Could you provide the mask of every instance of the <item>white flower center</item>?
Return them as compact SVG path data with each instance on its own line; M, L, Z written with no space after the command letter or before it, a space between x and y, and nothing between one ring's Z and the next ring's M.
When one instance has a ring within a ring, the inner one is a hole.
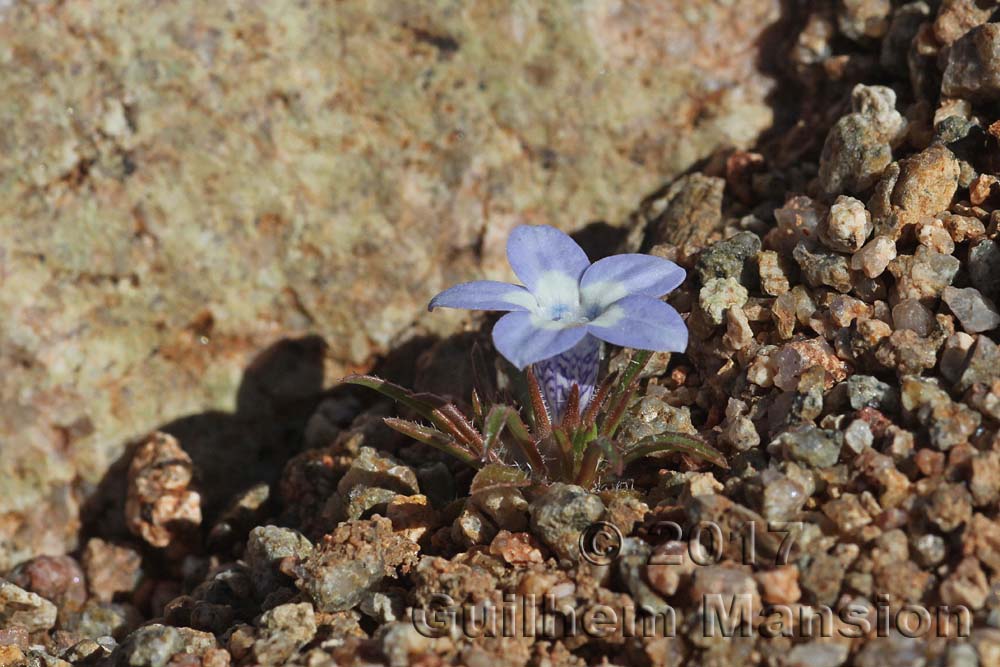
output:
M533 307L529 307L533 317L533 323L536 327L546 329L565 329L595 322L603 324L620 319L620 313L612 313L612 304L627 295L627 291L624 285L618 282L607 281L593 284L582 290L577 281L570 276L559 271L552 270L545 273L533 292L535 303Z

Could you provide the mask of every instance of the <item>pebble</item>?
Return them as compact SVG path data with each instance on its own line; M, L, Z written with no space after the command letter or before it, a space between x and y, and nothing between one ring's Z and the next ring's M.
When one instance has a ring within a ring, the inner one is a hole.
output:
M972 644L955 642L948 645L947 655L945 667L980 667L980 660L976 648ZM984 659L984 664L992 664ZM992 661L994 665L996 661Z
M819 228L819 235L824 244L829 248L839 252L852 253L860 249L871 234L874 228L870 214L862 202L850 196L840 195L830 208L828 214Z
M903 377L901 399L903 409L912 414L926 429L931 442L940 450L947 450L966 441L974 434L980 423L981 416L963 404L953 402L948 394L934 380L912 376Z
M811 424L807 424L781 434L772 444L778 446L787 458L810 466L814 468L826 468L836 464L840 454L842 439L837 437L835 432L821 429Z
M709 322L717 326L723 323L726 311L731 308L740 308L746 303L749 296L748 290L736 278L715 278L707 281L699 292L699 306Z
M906 120L895 110L896 96L892 89L882 86L867 86L859 83L852 91L852 112L840 118L828 134L821 152L819 174L820 184L825 193L831 196L843 193L858 194L871 188L892 160L892 144L898 141L906 126Z
M976 339L963 332L956 332L947 338L943 347L939 366L943 377L953 383L958 382L967 364L969 353Z
M409 567L416 556L418 546L405 538L393 534L391 521L376 515L371 521L354 520L342 523L318 545L310 556L294 568L297 575L296 586L310 597L318 611L331 612L347 610L356 605L387 576L392 575L399 566Z
M71 556L38 556L14 568L7 577L10 582L30 592L35 593L56 605L61 617L80 610L87 599L87 590L84 573L79 564Z
M690 596L691 600L698 605L702 604L708 595L718 595L722 597L723 604L728 610L736 596L750 595L756 602L755 608L759 608L758 587L757 582L751 574L734 568L718 565L710 565L697 568L694 572L691 583Z
M274 591L280 583L287 580L286 576L279 573L278 569L284 559L289 558L299 561L306 560L313 552L313 545L307 538L294 530L270 525L256 527L250 532L244 554L244 559L251 572L254 589L261 598Z
M860 529L872 523L872 517L862 505L857 495L848 493L826 503L822 507L823 512L837 527L842 535L853 535Z
M74 615L68 624L62 624L63 629L71 630L83 636L98 639L105 637L112 637L121 640L137 626L141 624L143 618L139 611L132 604L122 603L89 601L79 615Z
M869 278L875 278L881 275L889 264L897 255L895 241L887 236L876 236L855 253L851 259L851 268L862 272Z
M974 28L953 43L949 49L941 87L942 94L952 97L984 102L992 101L1000 98L1000 24L988 23Z
M527 532L512 533L506 530L500 530L489 546L490 553L501 558L507 563L513 565L528 565L532 563L540 563L544 561L540 545L534 536Z
M850 296L838 294L832 298L829 304L829 311L831 320L839 327L849 327L856 319L869 317L871 313L871 308L863 302Z
M995 176L988 174L981 174L974 179L969 187L970 193L970 201L975 206L980 206L989 199L992 194L995 187L1000 184L1000 180Z
M800 586L810 595L806 598L820 604L833 605L839 594L846 571L846 565L836 555L827 553L820 553L813 557L800 576Z
M995 502L1000 496L1000 452L991 451L978 454L972 459L971 466L972 473L969 484L969 489L973 498L974 505L978 507L988 506Z
M92 538L87 542L82 555L82 565L85 572L88 590L99 600L109 602L119 594L127 594L133 592L142 577L142 557L135 549L129 546L110 543L98 538Z
M299 648L312 640L318 628L312 604L307 603L280 605L269 610L262 615L258 623L258 635L253 646L254 656L261 665L280 665L292 657Z
M896 330L910 330L923 337L929 336L936 323L933 313L917 299L904 299L892 308L892 319Z
M974 385L967 395L967 401L977 410L994 421L1000 422L1000 379L993 382L991 386L979 384Z
M696 435L697 431L691 421L691 412L688 406L678 407L668 404L669 392L661 386L648 387L647 395L639 400L626 414L619 432L626 441L635 441L648 437L670 432L677 432Z
M934 35L938 42L946 46L965 35L974 28L987 22L995 11L996 7L990 3L984 3L977 0L945 0L941 5L933 24Z
M988 385L992 384L995 380L1000 379L1000 348L986 335L980 334L971 348L961 373L954 387L960 392L964 392L977 384Z
M660 595L658 590L652 587L647 577L649 564L653 553L653 547L639 538L628 537L623 540L620 552L616 560L615 565L619 577L634 600L637 607L650 610L654 613L658 614L666 612L670 607Z
M508 487L495 487L476 492L472 497L472 503L488 517L499 528L513 532L521 532L527 530L529 517L528 512L528 503L519 489L507 486Z
M407 667L424 662L418 658L435 655L431 648L436 640L421 633L412 621L399 621L380 628L376 638L381 652L385 657L388 667ZM465 662L471 667L489 667L489 665L482 665L469 660ZM324 666L328 663L318 663Z
M849 645L841 642L825 641L812 641L793 646L781 664L785 667L840 667L845 664L850 652Z
M655 547L645 569L645 577L654 590L662 596L668 598L676 593L689 579L698 566L691 559L691 550L689 542L676 540L668 540Z
M1000 314L994 304L977 289L973 287L963 288L957 288L949 286L942 291L942 299L959 321L966 332L972 334L993 330L1000 326Z
M825 371L824 386L829 388L847 377L847 366L835 353L828 343L822 337L784 344L773 356L773 362L778 370L773 379L774 384L785 391L793 391L797 389L801 378L809 369L820 368Z
M583 530L600 519L606 508L599 497L588 492L579 486L556 483L530 504L531 528L533 533L560 558L575 561L579 559L579 537Z
M967 216L950 213L944 213L939 216L951 236L954 243L961 243L967 241L978 241L985 236L986 230L982 222L976 218Z
M868 423L861 419L854 419L844 431L844 437L845 445L856 454L873 445L874 439L871 429Z
M133 667L168 667L173 657L184 652L197 656L217 647L215 637L210 634L187 628L177 628L154 623L145 626L133 633L120 645L115 650L110 658L111 664Z
M778 349L776 346L770 345L760 347L747 369L747 381L760 387L765 388L773 386L773 381L777 371L774 361L774 356Z
M771 249L760 252L757 256L758 271L762 290L765 294L772 296L779 296L789 291L790 287L790 282L784 262L779 254Z
M923 246L919 246L914 255L900 255L889 263L888 268L897 281L895 289L899 299L914 299L935 298L940 296L945 287L949 286L960 268L961 264L958 258L933 251Z
M805 241L809 242L815 239L821 221L827 213L827 209L823 204L803 195L799 195L791 198L781 207L775 209L773 213L777 226L769 232L765 240L765 245L783 252L790 252L799 243Z
M743 401L730 397L726 409L726 417L722 425L720 436L720 440L738 451L746 451L755 447L760 444L760 436L752 421L746 416L747 406Z
M883 491L878 500L882 507L888 510L896 507L905 501L911 492L911 484L908 478L895 467L894 457L884 454L869 448L862 451L855 460L855 465L865 476L874 481L881 487Z
M931 568L942 562L947 554L947 546L943 538L939 535L928 533L917 537L912 542L912 546L914 554L923 566L927 568Z
M948 255L953 254L955 250L955 243L952 238L951 235L941 222L935 219L929 219L928 223L919 223L917 226L917 240L923 246L940 253Z
M943 145L935 144L921 152L900 162L900 174L891 195L891 203L908 212L917 215L933 215L947 210L957 190L960 170L958 161L954 154Z
M770 521L782 521L793 520L799 513L808 499L809 494L799 482L775 470L767 469L761 473L760 477L763 488L761 511L764 517Z
M739 351L748 347L754 340L754 333L744 309L740 308L729 308L726 312L726 330L722 340L724 345L734 351Z
M899 375L919 375L924 371L934 367L937 362L937 350L942 342L940 338L933 338L921 336L916 332L909 329L900 329L893 332L888 339L882 342L876 352L875 357L878 362L887 368L894 369Z
M742 284L751 284L752 276L748 270L753 265L748 261L757 256L761 249L761 238L748 230L736 234L730 238L712 245L702 252L695 267L702 285L714 278L735 278Z
M968 557L963 559L949 576L940 585L939 592L942 602L948 605L963 605L973 610L982 609L990 592L990 586L977 558Z
M452 524L451 531L452 540L466 548L478 545L485 545L490 543L497 534L497 527L476 508L467 505Z
M882 42L879 62L882 67L905 79L909 73L908 58L910 49L916 35L931 13L930 7L923 0L919 0L901 6L893 13L888 31Z
M804 243L800 243L793 251L793 257L798 264L808 284L813 287L829 286L843 293L850 292L853 286L847 258L835 253L820 250L810 251Z
M8 581L0 579L0 627L22 626L30 633L40 631L49 630L55 625L57 616L57 608L53 603L37 594L26 590Z
M347 497L356 487L385 489L399 494L408 495L421 493L416 474L410 467L403 464L393 458L370 447L362 447L350 467L338 483L337 490L342 497Z
M78 642L62 653L60 657L71 664L93 664L109 656L114 648L103 645L92 639L85 639ZM4 664L1 659L0 664Z
M129 467L125 508L126 522L131 531L152 546L163 548L176 543L181 547L194 536L202 519L200 494L188 487L192 480L193 466L191 458L174 437L165 433L157 432L150 435L135 451Z
M873 376L860 374L856 374L847 378L846 383L848 401L852 409L860 410L866 407L874 408L889 413L893 412L898 408L899 402L898 390Z
M799 577L799 571L797 565L789 564L774 569L756 572L754 576L761 590L761 594L764 601L770 604L795 604L801 597L801 592L798 581Z
M397 495L386 507L386 516L392 523L394 531L412 541L419 543L437 527L440 521L439 513L431 506L428 498L420 494L410 496Z
M964 484L955 484L941 483L931 496L930 503L926 508L927 518L945 532L949 532L961 526L970 520L973 512L971 495Z
M987 298L995 303L1000 301L1000 247L995 240L985 239L970 248L968 262L968 271L972 285L976 288Z
M888 32L892 7L890 0L844 0L838 4L837 21L841 34L856 42L866 42L883 37Z
M876 637L866 643L855 657L854 664L858 667L926 667L927 663L925 640L919 637L909 638L902 635L893 629L886 637Z
M963 553L974 556L988 567L995 572L1000 568L1000 523L989 518L977 512L967 524L962 536L962 545Z

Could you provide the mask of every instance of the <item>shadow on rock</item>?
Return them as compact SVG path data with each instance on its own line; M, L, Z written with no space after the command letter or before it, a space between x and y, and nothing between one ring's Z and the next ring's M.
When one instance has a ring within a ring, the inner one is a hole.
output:
M257 355L245 370L238 389L235 412L208 411L179 418L154 429L175 437L190 460L194 475L193 486L200 492L203 517L202 527L208 527L235 495L260 483L271 484L279 478L285 462L301 449L303 432L308 419L324 396L323 360L327 344L318 335L281 340ZM128 444L122 454L105 474L97 489L84 505L81 545L90 537L118 540L129 538L124 511L130 464L137 449L146 438Z

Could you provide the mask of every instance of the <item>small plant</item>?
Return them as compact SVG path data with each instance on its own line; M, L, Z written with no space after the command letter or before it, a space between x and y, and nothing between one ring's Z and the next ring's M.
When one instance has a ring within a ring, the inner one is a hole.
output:
M639 254L615 255L591 264L582 249L564 233L550 226L520 226L513 231L507 245L508 261L525 286L492 281L475 281L450 288L433 298L429 306L508 311L494 326L493 339L496 350L526 376L530 428L513 406L492 402L496 397L473 390L470 417L441 396L415 393L373 376L349 376L344 382L369 387L412 409L430 425L389 417L384 422L393 429L443 451L472 466L495 468L521 460L529 466L532 477L593 486L637 459L661 452L679 451L726 467L725 457L698 438L680 433L662 434L630 443L617 442L614 437L638 388L638 377L654 351L683 352L687 343L687 328L677 312L659 298L684 282L685 270L665 259ZM604 342L638 349L619 376L597 383Z

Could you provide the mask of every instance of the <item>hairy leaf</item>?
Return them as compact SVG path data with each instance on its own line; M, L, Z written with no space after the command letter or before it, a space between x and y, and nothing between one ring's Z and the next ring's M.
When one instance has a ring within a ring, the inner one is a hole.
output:
M623 463L627 465L644 457L660 453L677 452L693 456L710 462L725 469L729 467L724 455L706 443L701 438L681 433L666 433L642 439L624 453Z
M512 466L499 463L491 463L482 467L475 475L470 486L470 495L497 488L510 487L522 487L530 484L529 478L525 471Z
M473 452L463 447L450 436L436 429L424 426L415 422L389 417L383 419L384 423L391 428L405 435L442 451L455 457L473 467L479 467L478 456Z

